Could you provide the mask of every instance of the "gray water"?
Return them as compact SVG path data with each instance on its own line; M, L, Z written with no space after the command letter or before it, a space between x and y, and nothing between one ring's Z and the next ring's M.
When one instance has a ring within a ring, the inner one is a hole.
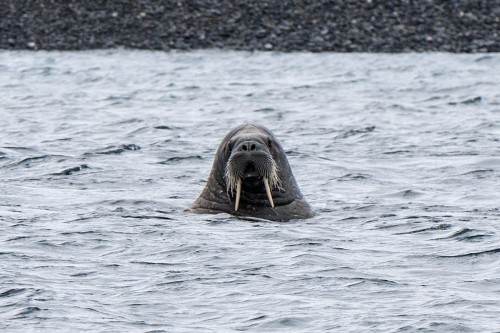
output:
M500 332L500 54L476 55L438 54L311 54L247 53L214 51L171 53L116 50L87 52L0 52L0 331L5 332L73 331L130 332L215 332L236 331L275 332ZM313 219L284 223L239 219L226 215L195 215L185 211L203 189L219 141L234 126L246 121L262 123L273 131L284 146L302 193L318 213Z

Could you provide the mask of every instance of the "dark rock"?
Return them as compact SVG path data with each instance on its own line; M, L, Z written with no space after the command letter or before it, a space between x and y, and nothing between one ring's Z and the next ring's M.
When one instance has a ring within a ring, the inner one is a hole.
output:
M163 50L178 49L223 48L241 50L311 51L368 52L444 51L451 52L500 52L500 0L429 0L423 1L397 0L336 0L225 1L207 0L169 1L165 0L139 0L135 1L115 0L80 1L76 0L59 1L49 0L18 0L14 1L0 1L0 49L61 50L75 50L119 47Z

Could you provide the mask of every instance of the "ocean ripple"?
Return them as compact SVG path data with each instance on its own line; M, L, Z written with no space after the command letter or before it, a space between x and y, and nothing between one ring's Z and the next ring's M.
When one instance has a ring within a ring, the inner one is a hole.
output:
M489 332L499 327L500 177L498 103L500 99L500 56L455 54L329 54L208 51L186 52L149 52L116 50L83 52L0 52L1 122L0 143L0 330L8 332L44 331L181 332L205 331L382 332ZM282 142L302 192L318 213L313 219L283 223L221 215L193 215L186 211L206 182L218 143L232 127L243 122L259 122L269 127Z

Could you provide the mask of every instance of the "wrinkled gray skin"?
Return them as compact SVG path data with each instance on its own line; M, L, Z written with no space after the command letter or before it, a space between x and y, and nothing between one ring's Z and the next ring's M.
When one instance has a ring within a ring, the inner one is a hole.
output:
M308 218L314 215L310 206L304 199L298 187L282 147L270 131L261 125L253 124L243 124L230 131L222 141L216 153L211 172L206 185L203 191L193 204L190 210L195 213L227 213L237 216L244 216L260 218L275 221L288 221L292 219L301 219ZM268 199L262 179L250 178L241 180L243 184L239 208L235 211L235 193L228 190L225 173L228 160L234 154L241 153L242 147L246 148L244 152L250 155L251 151L246 151L247 144L257 146L261 153L271 154L277 164L278 174L281 184L271 189L275 208L272 207Z

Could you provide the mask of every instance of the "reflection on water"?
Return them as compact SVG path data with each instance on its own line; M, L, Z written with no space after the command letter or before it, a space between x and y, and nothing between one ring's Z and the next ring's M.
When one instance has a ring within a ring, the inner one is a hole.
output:
M499 234L500 180L499 55L407 54L307 54L245 53L217 51L181 53L122 51L66 52L0 52L0 180L0 282L0 329L13 332L36 331L181 331L210 330L386 332L391 331L487 331L500 326ZM198 196L208 175L217 145L230 128L247 120L268 126L283 143L302 192L319 214L311 220L282 223L238 219L225 215L191 215L183 210Z

